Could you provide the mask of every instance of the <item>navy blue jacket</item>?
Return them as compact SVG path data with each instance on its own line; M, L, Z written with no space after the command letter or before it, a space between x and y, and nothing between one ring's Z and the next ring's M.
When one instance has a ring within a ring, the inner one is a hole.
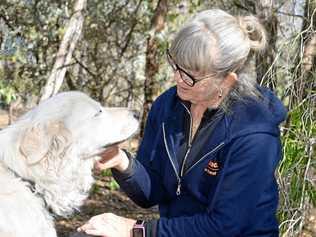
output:
M202 155L182 174L176 156L180 140L184 137L183 124L183 113L187 113L186 108L176 94L176 88L174 87L164 93L154 102L148 117L145 130L145 134L130 172L126 176L113 173L121 187L134 202L143 207L150 207L158 204L160 215L157 227L157 237L191 237L195 236L204 237L274 237L278 236L278 223L275 216L278 203L278 189L274 173L282 154L279 133L279 123L285 119L286 111L282 104L268 89L259 88L265 100L248 99L233 103L229 113L225 113L217 123L207 143L203 148Z

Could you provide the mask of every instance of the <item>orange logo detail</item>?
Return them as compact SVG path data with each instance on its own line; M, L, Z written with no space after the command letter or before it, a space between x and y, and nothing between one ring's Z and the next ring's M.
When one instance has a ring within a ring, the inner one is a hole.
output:
M208 165L207 166L204 170L204 171L210 175L215 176L216 176L218 171L219 171L220 168L218 162L216 161L209 161Z

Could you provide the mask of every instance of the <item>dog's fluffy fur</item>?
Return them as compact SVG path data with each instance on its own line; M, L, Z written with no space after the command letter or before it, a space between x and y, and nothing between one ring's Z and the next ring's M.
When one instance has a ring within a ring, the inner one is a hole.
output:
M16 123L0 131L0 237L55 237L56 233L51 215L48 208L57 215L67 216L80 206L86 197L93 182L92 171L95 155L104 150L106 145L122 141L128 138L135 133L138 127L138 122L135 118L132 111L122 108L105 108L81 92L65 92L57 95L43 102L20 118Z

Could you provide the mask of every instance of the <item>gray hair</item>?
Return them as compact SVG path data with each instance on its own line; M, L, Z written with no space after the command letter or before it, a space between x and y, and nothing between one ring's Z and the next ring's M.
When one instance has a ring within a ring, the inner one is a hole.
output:
M189 20L177 34L170 48L170 52L175 61L182 67L189 70L202 72L206 74L214 74L219 78L224 78L228 73L233 72L237 73L238 77L236 85L223 102L221 107L227 108L231 99L242 99L249 96L255 98L259 98L260 94L256 88L256 80L249 77L247 70L248 69L251 56L254 52L259 52L265 48L267 40L265 30L256 17L252 16L233 16L219 9L211 9L199 13Z

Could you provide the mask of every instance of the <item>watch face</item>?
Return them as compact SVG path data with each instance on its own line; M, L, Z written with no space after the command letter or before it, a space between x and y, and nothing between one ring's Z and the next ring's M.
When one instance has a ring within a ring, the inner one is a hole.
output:
M144 237L145 236L144 233L144 228L134 228L133 231L133 237Z

